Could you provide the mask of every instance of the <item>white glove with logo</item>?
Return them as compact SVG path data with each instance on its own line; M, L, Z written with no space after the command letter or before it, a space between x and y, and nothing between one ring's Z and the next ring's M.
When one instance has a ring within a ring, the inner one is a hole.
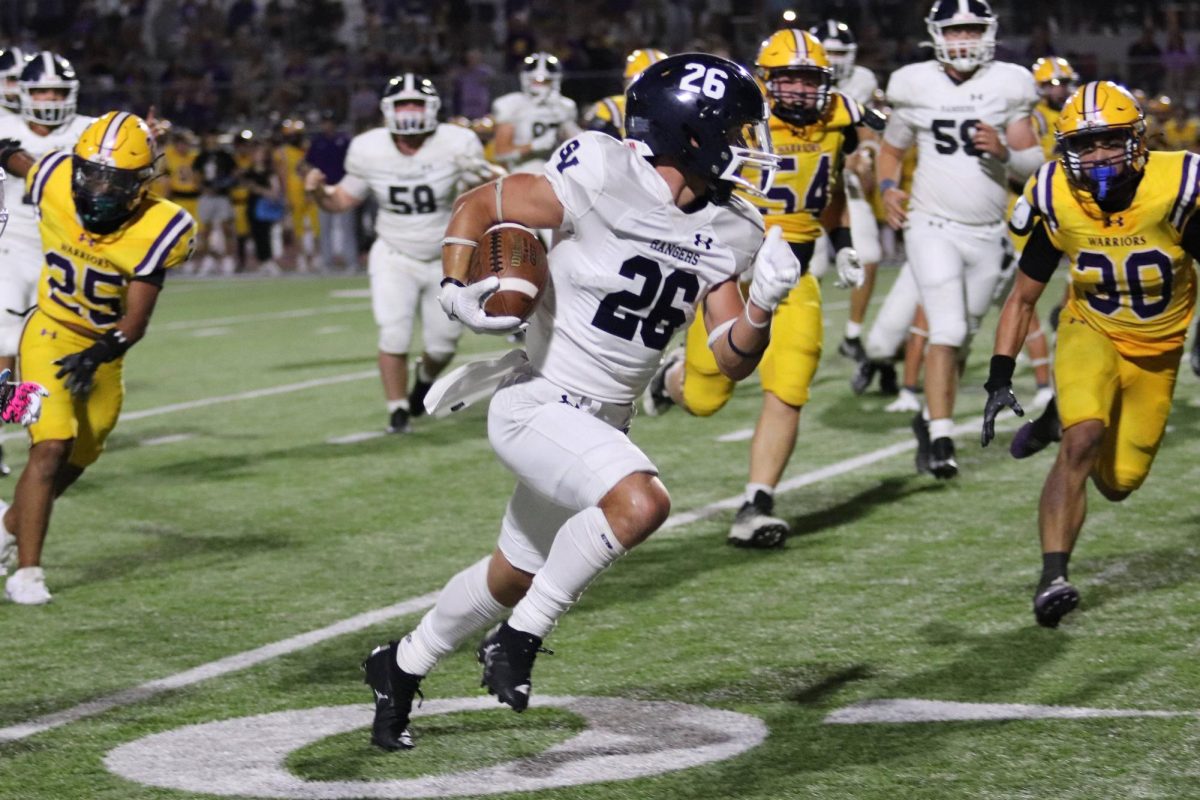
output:
M499 278L493 275L481 281L464 286L454 282L445 282L437 299L448 317L461 322L474 332L479 333L507 334L521 327L525 323L517 316L488 316L484 310L483 305L489 296L498 290L500 283Z
M796 285L801 276L801 265L789 245L782 239L782 228L772 227L767 234L755 257L753 265L753 277L749 290L749 300L764 310L773 311Z
M856 251L853 247L845 247L837 252L835 259L838 278L834 286L841 289L862 287L865 279L865 273Z

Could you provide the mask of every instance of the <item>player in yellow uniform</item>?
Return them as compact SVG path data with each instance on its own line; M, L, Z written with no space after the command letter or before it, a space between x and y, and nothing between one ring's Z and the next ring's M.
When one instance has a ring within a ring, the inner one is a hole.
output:
M1067 563L1085 518L1087 478L1109 500L1121 502L1145 481L1164 434L1177 372L1195 303L1194 255L1200 254L1200 218L1194 213L1200 190L1196 180L1200 156L1184 152L1147 152L1143 114L1131 93L1111 82L1090 82L1071 95L1056 125L1060 158L1041 167L1030 179L1009 223L1015 231L1029 234L1015 285L1002 311L990 370L982 442L992 439L996 414L1006 407L1022 413L1011 386L1014 358L1047 282L1064 255L1071 271L1070 295L1060 321L1054 369L1058 398L1038 420L1023 427L1017 435L1047 443L1061 435L1062 443L1042 493L1038 512L1044 567L1033 602L1037 623L1052 628L1079 603L1079 592L1068 582Z
M599 130L620 139L624 139L625 94L620 94L606 97L596 102L584 115L584 127L591 130ZM627 55L623 75L625 89L649 66L667 57L665 52L654 48L634 49Z
M298 252L295 263L297 271L308 271L312 263L319 234L318 208L304 189L304 175L307 171L305 133L305 123L301 120L286 119L281 124L282 142L274 153L276 172L284 189L285 201L290 213L290 233L285 227L285 245Z
M41 604L51 600L39 562L53 503L99 456L118 418L123 398L123 355L144 336L167 271L188 260L194 247L195 223L186 209L147 192L156 170L153 140L146 123L137 115L109 111L86 128L72 151L52 151L35 164L24 151L0 158L1 166L26 174L26 192L37 211L45 259L39 283L37 307L24 328L19 349L19 365L24 380L38 382L50 390L40 420L30 427L31 447L27 463L16 486L13 504L1 517L5 533L17 536L19 568L6 582L6 595L16 603Z
M164 176L166 185L165 196L185 209L195 219L200 193L200 177L193 171L193 164L199 152L195 137L191 132L185 129L176 128L169 132L169 144L165 149L163 155Z
M1079 76L1070 63L1066 59L1059 57L1044 57L1036 60L1030 69L1033 73L1040 99L1031 114L1035 134L1038 138L1047 159L1053 158L1056 146L1055 125L1067 98L1078 88Z
M807 31L783 29L764 42L756 60L760 80L765 83L771 112L770 133L780 163L762 209L768 229L778 226L804 268L804 276L775 311L771 325L771 339L759 367L763 391L763 406L751 445L751 463L745 501L732 526L728 541L739 546L770 547L781 545L788 533L787 522L773 515L773 493L794 448L801 409L805 405L822 350L823 328L819 282L807 269L817 240L826 228L835 249L840 287L862 284L863 272L849 234L842 174L843 156L856 148L855 126L863 121L863 109L853 100L831 89L833 72L822 43ZM721 373L708 345L709 335L699 313L687 333L684 358L677 351L666 359L651 384L646 399L647 412L656 413L676 403L693 415L708 416L721 409L732 395L734 383Z
M252 130L244 129L235 135L233 143L233 155L239 179L230 192L230 197L234 210L234 223L236 240L237 272L245 271L245 248L251 237L249 210L250 191L241 176L252 168L254 161L254 138Z

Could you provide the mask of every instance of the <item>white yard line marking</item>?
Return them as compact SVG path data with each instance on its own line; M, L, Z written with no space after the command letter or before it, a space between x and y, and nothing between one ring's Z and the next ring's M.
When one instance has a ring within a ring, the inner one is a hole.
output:
M295 652L333 638L430 608L440 592L432 592L390 606L366 612L328 626L225 658L164 678L155 680L60 711L0 729L0 741L20 739L50 730L96 714L151 698L164 692L189 686L211 678L242 670L279 656ZM782 493L854 471L912 449L916 443L909 439L790 478L779 485L776 493ZM678 528L740 506L744 499L741 494L703 506L696 510L672 515L662 527L662 531ZM955 435L979 430L981 418L976 418L955 426Z
M387 433L381 431L365 431L327 438L325 443L337 445L353 444L383 437Z
M340 333L347 330L347 326L337 325L328 325L317 328L314 332L314 335L328 335Z
M906 698L867 700L832 712L824 720L824 724L888 724L979 721L1148 717L1154 718L1193 717L1200 716L1200 712L1186 711L1088 708L1021 704L987 703L970 703Z
M208 328L199 328L191 331L191 336L198 338L205 338L221 336L231 333L231 329L227 327L212 327Z
M329 293L330 297L342 299L359 298L370 298L371 294L369 288L363 288L359 289L347 289L333 290Z
M177 443L194 438L195 434L185 433L173 434L147 438L139 441L140 446L153 446Z
M162 331L179 331L199 329L243 323L255 323L275 320L294 319L328 314L368 312L371 307L369 303L357 303L308 308L293 309L283 311L195 320L182 320L155 324L151 327L156 333Z
M754 428L743 428L717 436L715 441L725 443L747 441L753 437Z

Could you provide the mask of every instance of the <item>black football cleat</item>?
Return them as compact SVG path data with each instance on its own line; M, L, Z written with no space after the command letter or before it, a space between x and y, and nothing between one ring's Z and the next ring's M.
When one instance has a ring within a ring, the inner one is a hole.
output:
M782 546L790 531L788 523L783 519L773 516L773 497L760 490L755 493L753 500L745 502L736 514L726 541L734 546L765 549Z
M929 454L929 471L937 478L941 480L947 480L955 477L958 473L958 467L955 456L955 446L953 440L948 437L942 437L932 441Z
M1079 591L1063 577L1058 577L1048 585L1039 587L1033 599L1033 609L1038 626L1050 628L1057 628L1062 618L1078 606L1080 599Z
M423 381L418 379L415 383L408 396L409 408L410 417L414 419L425 415L426 411L424 403L426 395L432 387L432 383Z
M850 385L852 390L855 395L862 395L869 387L878 369L878 364L869 360L863 360L857 363L854 373L851 378Z
M391 414L389 418L389 423L386 432L390 434L401 434L410 433L412 429L410 423L410 410L402 408L397 408Z
M553 651L542 647L542 638L514 629L504 621L485 637L477 651L477 659L483 666L481 686L486 687L489 693L497 696L499 702L509 705L517 713L523 712L528 706L531 689L531 671L538 652L553 655Z
M684 361L686 355L684 348L677 348L664 357L648 385L643 398L643 410L649 416L658 416L667 412L675 404L666 387L667 373L677 365Z
M396 661L397 641L392 641L387 645L377 646L362 664L364 672L364 682L370 686L374 695L375 708L371 739L372 744L388 751L411 749L415 746L414 739L408 726L414 697L419 696L424 700L419 688L422 677L407 673L400 669Z
M881 394L888 396L895 396L899 394L899 386L895 366L891 363L882 363L878 367L880 390Z
M847 337L843 338L838 348L839 354L856 362L866 361L866 353L861 341L860 337Z
M1010 454L1017 459L1027 458L1062 440L1062 430L1061 421L1058 415L1056 400L1052 399L1037 419L1026 423L1018 430L1010 444Z
M922 411L918 411L911 422L911 426L916 439L917 445L915 457L915 463L918 474L925 474L930 472L930 454L931 442L928 427L928 421L924 419Z

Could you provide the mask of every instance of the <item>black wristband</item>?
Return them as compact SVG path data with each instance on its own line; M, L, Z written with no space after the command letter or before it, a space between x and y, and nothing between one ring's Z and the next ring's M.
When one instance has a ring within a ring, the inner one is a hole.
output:
M852 247L853 243L850 230L846 227L838 227L829 232L829 238L834 248L835 253L848 247Z
M1007 386L1011 386L1012 378L1015 368L1015 359L1009 356L999 355L993 355L990 362L989 375L985 387L989 392Z
M754 358L760 356L765 352L766 346L764 346L762 350L755 352L744 351L737 347L733 340L732 335L733 326L731 325L727 331L727 341L729 346L735 354L743 358Z
M110 362L124 355L131 345L124 335L118 330L114 328L109 330L88 349L92 351L100 362L105 363Z
M465 284L461 281L452 277L444 277L440 282L439 286L444 287L449 284L464 288Z

